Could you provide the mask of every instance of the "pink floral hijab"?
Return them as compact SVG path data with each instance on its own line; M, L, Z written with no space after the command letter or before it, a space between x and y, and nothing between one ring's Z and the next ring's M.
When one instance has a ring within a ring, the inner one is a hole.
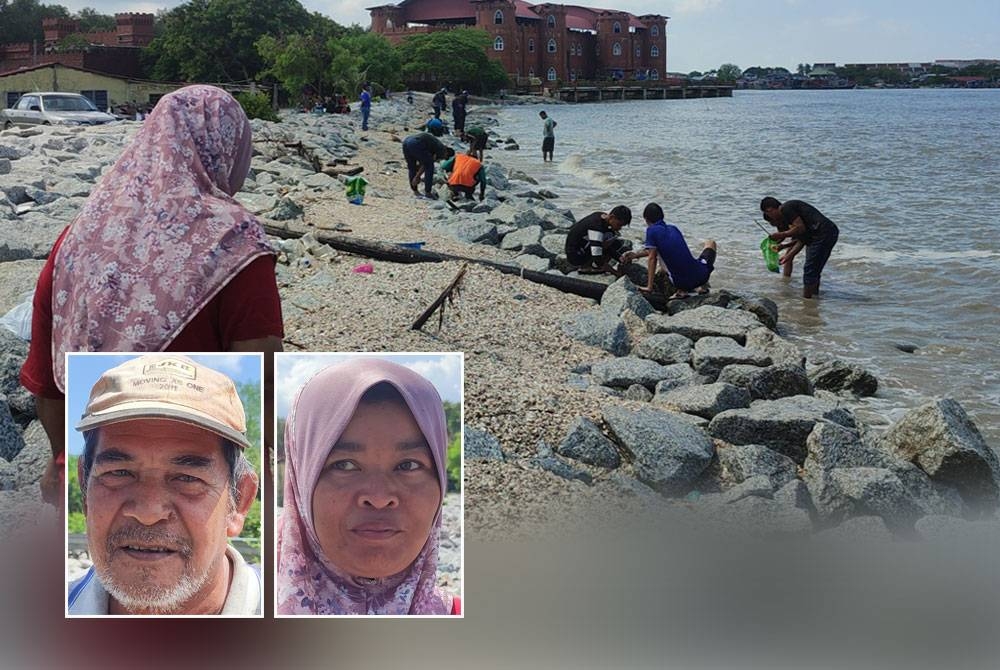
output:
M384 579L370 580L343 573L326 558L320 546L312 514L313 492L331 447L335 444L353 416L361 396L371 387L381 382L389 382L400 392L429 445L433 456L443 497L447 482L446 466L447 432L442 402L435 388L429 381L406 367L383 360L365 357L326 368L317 374L299 390L285 426L285 465L284 508L278 521L277 556L277 614L329 614L438 615L451 613L452 597L441 592L436 585L441 513L439 509L426 543L410 567L399 574Z
M53 367L56 384L63 389L64 351L159 351L165 349L218 292L257 256L274 253L258 220L233 199L248 174L252 148L250 123L238 102L227 92L209 85L187 86L163 97L110 171L101 180L67 231L54 263L53 288Z

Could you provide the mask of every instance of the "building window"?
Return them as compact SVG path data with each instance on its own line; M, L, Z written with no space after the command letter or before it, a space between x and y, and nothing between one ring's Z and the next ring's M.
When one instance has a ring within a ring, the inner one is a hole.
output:
M612 49L614 57L615 56L621 56L622 54L622 48L620 43L616 41L613 45L613 49Z
M533 68L529 68L528 73L528 77L530 78L534 78L535 76L535 74Z
M547 24L549 28L554 28L556 25L556 20L554 15L548 15L547 20Z
M570 71L570 81L576 81L577 77L577 74L575 69L574 69Z
M535 51L535 44L533 39L529 39L528 42L528 51L532 53Z
M635 56L637 59L641 58L641 48L640 46L636 46L635 51Z
M620 23L616 21L613 25L613 33L621 33L621 25Z
M653 80L658 80L659 78L659 74L657 69L652 69L650 73L650 79Z
M655 58L659 56L659 51L658 46L654 45L651 48L650 53L651 57Z
M494 17L494 25L503 25L503 12L500 10L496 10Z
M548 71L547 77L548 81L556 81L557 77L557 73L555 68L554 67L550 67Z
M557 50L557 44L555 39L549 39L547 47L547 51L550 53L555 53Z
M83 90L79 93L92 102L98 109L103 111L108 109L108 94L107 90Z
M493 47L495 51L504 51L504 42L502 36L497 36L494 42Z
M650 35L653 37L658 37L659 31L657 24L650 27Z

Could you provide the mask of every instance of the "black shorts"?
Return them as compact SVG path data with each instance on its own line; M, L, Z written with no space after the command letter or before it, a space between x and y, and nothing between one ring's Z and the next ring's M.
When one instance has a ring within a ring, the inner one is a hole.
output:
M547 137L543 138L542 149L543 153L553 153L554 147L555 137Z
M699 256L699 260L704 260L709 269L710 270L714 270L714 265L717 255L717 250L710 248L705 248Z

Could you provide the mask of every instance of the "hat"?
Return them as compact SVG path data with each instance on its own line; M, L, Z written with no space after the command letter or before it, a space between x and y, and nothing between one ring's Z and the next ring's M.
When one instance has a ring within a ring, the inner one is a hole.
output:
M75 429L82 431L109 424L140 419L163 419L177 421L205 429L230 441L242 448L251 446L245 435L246 425L244 409L233 382L229 377L183 356L162 354L142 356L106 371L92 388L85 413Z
M428 129L432 129L443 128L443 123L440 119L432 118L427 122L426 126Z

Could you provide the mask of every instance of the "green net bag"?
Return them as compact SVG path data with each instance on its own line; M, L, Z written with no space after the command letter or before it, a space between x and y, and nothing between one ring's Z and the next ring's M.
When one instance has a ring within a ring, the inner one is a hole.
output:
M353 176L346 179L346 195L348 200L353 204L359 205L363 203L366 188L368 181L360 176Z
M772 272L779 272L779 255L777 249L777 243L771 240L770 237L766 237L760 242L760 247L768 270Z

